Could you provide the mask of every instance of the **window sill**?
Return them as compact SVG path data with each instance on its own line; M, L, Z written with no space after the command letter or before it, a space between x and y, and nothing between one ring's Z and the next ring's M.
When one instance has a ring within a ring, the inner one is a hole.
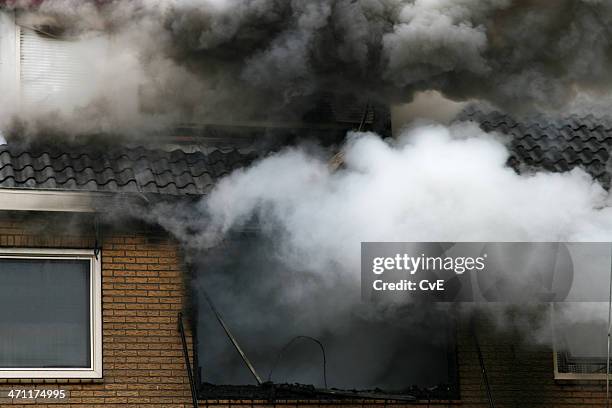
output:
M425 399L420 399L413 401L407 401L387 399L356 399L334 400L330 399L326 400L318 399L280 399L276 400L271 404L270 400L254 399L206 399L198 398L199 404L210 407L217 406L221 407L234 406L249 406L249 407L261 405L265 406L274 405L286 405L295 407L299 405L310 406L331 406L344 405L377 406L399 406L422 405L428 404L431 405L443 405L448 406L461 405L465 402L459 399L451 399L445 400L433 399L429 400Z
M103 378L0 378L0 384L68 384L91 383L101 383L105 382Z

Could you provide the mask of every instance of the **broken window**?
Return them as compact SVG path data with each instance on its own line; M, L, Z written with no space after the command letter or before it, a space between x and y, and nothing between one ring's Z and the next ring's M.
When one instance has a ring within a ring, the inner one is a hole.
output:
M99 264L93 255L84 251L31 250L3 249L0 253L0 334L0 378L101 378L101 316Z
M355 280L330 271L317 272L292 269L278 254L272 242L254 233L241 235L195 257L193 287L197 313L196 334L197 375L200 385L200 397L206 399L330 398L340 396L378 395L382 399L385 395L451 398L456 395L455 331L451 315L436 307L427 308L422 305L403 305L378 309L360 300L359 271L355 271ZM224 329L219 319L225 324L252 366L252 371ZM328 393L332 388L336 394Z

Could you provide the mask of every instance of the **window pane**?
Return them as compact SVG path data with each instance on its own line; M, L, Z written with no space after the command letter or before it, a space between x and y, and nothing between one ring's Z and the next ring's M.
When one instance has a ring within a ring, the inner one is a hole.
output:
M605 374L606 370L608 315L608 304L603 302L597 303L578 302L556 305L554 310L555 328L555 339L557 352L556 359L559 373L582 374Z
M0 258L0 368L29 368L90 367L90 262L85 260L29 260Z

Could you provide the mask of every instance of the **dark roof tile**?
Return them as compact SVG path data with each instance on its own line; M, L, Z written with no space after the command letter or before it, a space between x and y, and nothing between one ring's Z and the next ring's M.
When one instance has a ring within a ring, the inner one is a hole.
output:
M608 118L597 118L592 115L581 117L574 115L562 119L539 116L524 119L520 122L509 116L498 112L483 112L473 108L468 108L459 115L458 120L477 122L484 131L496 131L510 136L509 146L510 154L508 164L520 170L524 165L556 172L567 171L575 167L581 167L605 186L609 189L611 177L609 173L612 168L610 153L612 146L612 120Z
M224 149L209 147L201 151L187 153L181 150L168 151L148 149L141 146L130 148L113 147L109 148L99 148L83 145L51 146L38 146L0 145L0 188L30 188L114 192L125 193L156 193L176 195L200 195L208 193L217 179L237 168L247 165L255 159L255 154L252 150Z

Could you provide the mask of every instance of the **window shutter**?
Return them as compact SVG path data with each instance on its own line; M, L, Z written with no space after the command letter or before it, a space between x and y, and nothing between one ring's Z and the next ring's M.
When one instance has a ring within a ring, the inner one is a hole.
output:
M17 42L16 33L17 31L12 14L1 9L0 6L0 106L8 106L15 101L14 95L18 88L17 61Z
M63 101L70 99L74 101L74 97L78 96L79 87L86 83L87 73L86 64L83 58L79 58L78 42L54 38L24 27L21 28L20 35L20 71L22 102L27 106L61 107Z

